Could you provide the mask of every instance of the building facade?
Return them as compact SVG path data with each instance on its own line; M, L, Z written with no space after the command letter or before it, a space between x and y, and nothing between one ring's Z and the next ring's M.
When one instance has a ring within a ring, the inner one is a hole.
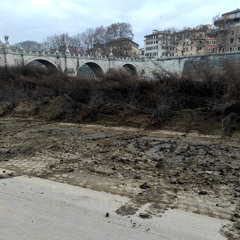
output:
M159 58L163 57L174 56L173 47L173 35L168 31L162 31L154 30L153 29L152 34L144 36L144 51L145 57L146 57L153 58L151 57Z
M171 33L170 31L163 31L153 30L151 34L144 36L144 56L151 58L156 58L176 56L185 56L201 54L207 54L219 52L229 52L240 51L240 9L236 9L236 10L222 14L222 16L215 19L214 24L214 29L210 24L206 25L202 25L198 27L185 29L181 31Z
M217 18L214 22L216 29L218 45L218 52L227 52L240 51L240 9L236 9L236 10L222 14L222 18Z
M181 31L176 32L164 31L153 30L152 34L144 36L144 47L145 57L153 58L153 57L157 58L166 57L179 56L190 55L203 54L205 51L205 43L206 35L207 31L211 28L211 25L204 25L197 28L190 29L192 28L185 29Z
M204 54L205 50L205 45L207 32L211 29L211 25L201 25L201 26L194 28L189 28L175 33L174 40L175 38L174 45L174 55L177 56L184 56L200 54Z
M218 51L217 38L213 35L209 34L206 36L205 45L205 50L204 52L208 54L212 53L216 53Z
M111 55L119 57L131 57L138 58L139 56L139 45L130 39L126 38L121 38L114 40L110 41L105 44L98 44L94 45L93 52L94 55L102 55L107 56Z

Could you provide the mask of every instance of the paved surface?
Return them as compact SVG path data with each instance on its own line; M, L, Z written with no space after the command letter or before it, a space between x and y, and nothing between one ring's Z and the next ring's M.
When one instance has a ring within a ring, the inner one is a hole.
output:
M121 216L114 213L118 208L129 201L128 198L103 192L99 192L70 185L33 177L20 176L20 177L0 179L0 235L1 240L41 239L62 239L79 239L83 240L100 239L98 240L115 239L145 239L149 240L156 239L160 240L163 239L201 240L205 239L214 240L226 239L217 232L226 221L178 210L167 210L162 217L154 217L150 219L143 219L139 217L139 213L144 211L144 205L135 215L129 216ZM107 211L110 214L108 218L105 216Z

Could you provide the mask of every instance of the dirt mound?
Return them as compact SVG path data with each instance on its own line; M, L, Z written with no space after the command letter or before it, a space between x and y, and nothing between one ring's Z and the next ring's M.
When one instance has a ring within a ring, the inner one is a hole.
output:
M93 123L111 126L125 126L148 129L160 129L184 132L188 133L193 132L203 134L219 135L225 132L224 126L229 128L234 136L237 136L240 129L240 125L237 121L235 125L231 124L230 128L225 122L221 114L213 110L198 108L200 109L186 109L176 112L173 116L164 118L153 118L153 114L151 109L125 104L119 104L107 103L94 106L78 103L67 95L64 94L53 99L45 99L44 101L26 102L21 102L12 110L11 115L17 117L37 117L48 121L52 120L82 123ZM239 103L233 103L225 109L229 112L233 108L238 110ZM238 114L235 110L235 115ZM230 112L229 116L233 114ZM6 109L6 104L4 105Z
M80 104L79 104L70 98L68 95L64 94L55 98L44 106L40 114L41 116L42 117L47 120L51 120L64 119L69 117L77 107L80 107Z
M33 117L38 115L40 110L41 104L41 102L40 101L36 101L32 102L33 101L29 102L19 102L16 106L12 111L11 115L15 117Z
M215 112L204 109L186 109L181 111L180 111L170 118L163 127L163 129L168 130L184 132L188 133L193 132L199 133L202 134L210 134L212 135L217 134L221 134L221 120L220 118Z

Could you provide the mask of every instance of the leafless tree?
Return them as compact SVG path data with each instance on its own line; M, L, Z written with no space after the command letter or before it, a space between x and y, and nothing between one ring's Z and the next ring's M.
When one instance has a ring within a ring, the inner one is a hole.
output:
M91 48L92 50L94 43L94 29L90 28L87 29L87 30L79 35L84 45L84 47L88 50L86 51L90 51Z
M52 49L52 50L56 48L56 46L58 46L60 51L65 51L65 46L67 41L69 44L69 46L72 46L73 39L70 37L68 33L63 33L61 34L55 34L46 38L43 43L44 48Z
M114 23L109 26L105 27L101 26L94 29L91 28L80 34L80 37L84 43L85 48L88 49L88 52L92 52L96 53L100 50L106 54L109 54L109 47L113 47L113 54L116 56L124 56L127 54L122 54L128 52L130 47L128 42L122 41L117 41L120 39L132 39L134 35L133 34L131 25L127 23L121 22L123 23Z
M107 42L113 40L119 39L120 38L124 38L133 39L134 35L132 31L132 28L130 24L128 23L123 22L121 23L114 23L107 27L106 32L107 39L106 40Z
M41 50L43 46L42 45L42 44L35 41L31 41L27 40L28 41L24 41L14 44L14 45L17 49L24 50L33 50L31 51L37 50Z
M94 44L105 44L107 41L107 33L106 35L107 30L106 27L101 26L96 28L95 27L94 34Z
M90 53L93 52L93 46L100 44L105 48L107 43L114 40L121 38L125 38L132 39L134 35L133 34L131 24L123 22L121 23L114 23L106 27L102 26L94 28L89 28L84 31L73 36L69 36L69 33L56 34L46 37L42 44L32 41L26 41L19 43L15 44L15 46L21 49L27 49L34 50L46 48L50 50L54 50L57 46L60 52L64 52L66 49L66 42L68 42L70 51L77 51Z

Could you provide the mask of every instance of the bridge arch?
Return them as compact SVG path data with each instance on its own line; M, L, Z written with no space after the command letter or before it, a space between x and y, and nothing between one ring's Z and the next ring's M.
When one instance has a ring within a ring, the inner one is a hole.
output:
M122 69L129 73L131 75L135 76L139 75L139 71L138 67L134 64L130 63L125 63L121 65L119 69L121 70Z
M46 58L38 57L34 57L36 58L32 58L25 60L25 65L32 64L30 63L37 62L42 64L49 69L56 69L62 71L62 70L53 60Z
M88 78L93 79L95 79L102 76L104 73L104 68L101 66L102 65L93 61L87 61L83 63L77 71L77 75L81 75Z

